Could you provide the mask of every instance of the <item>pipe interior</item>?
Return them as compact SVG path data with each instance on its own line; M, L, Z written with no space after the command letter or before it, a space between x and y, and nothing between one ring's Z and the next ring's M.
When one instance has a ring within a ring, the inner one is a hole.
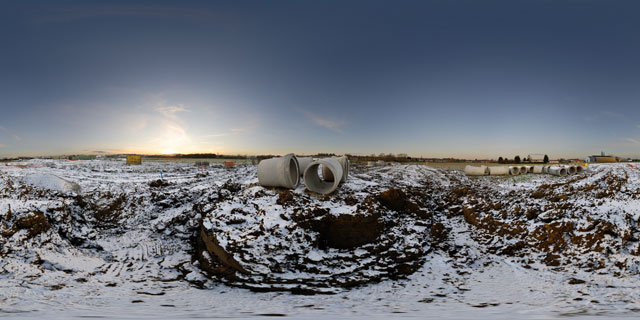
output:
M298 179L300 178L299 170L297 161L296 161L293 157L289 159L289 176L291 183L295 186L297 186L299 181Z

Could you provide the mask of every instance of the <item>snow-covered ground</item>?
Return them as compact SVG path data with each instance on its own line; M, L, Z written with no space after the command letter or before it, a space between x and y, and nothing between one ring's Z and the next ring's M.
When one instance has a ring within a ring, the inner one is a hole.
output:
M640 315L639 243L640 195L640 171L623 164L590 166L585 174L562 178L540 174L512 177L465 177L461 172L441 170L417 165L398 165L370 168L354 165L349 181L331 196L318 196L305 191L303 185L290 192L257 186L256 166L225 167L216 164L203 170L188 163L146 162L139 166L129 166L117 161L33 161L0 166L0 317L68 318L73 317L158 318L212 317L246 318L283 315L296 318L488 318L495 319L600 316L630 318ZM218 244L247 272L215 273L201 263L221 264L198 242L203 232L216 238ZM372 237L352 230L339 219L350 215L376 218L354 222L377 230ZM326 223L337 221L334 227L353 234L353 242L345 243L326 231ZM80 185L80 190L50 187L60 184L52 175Z

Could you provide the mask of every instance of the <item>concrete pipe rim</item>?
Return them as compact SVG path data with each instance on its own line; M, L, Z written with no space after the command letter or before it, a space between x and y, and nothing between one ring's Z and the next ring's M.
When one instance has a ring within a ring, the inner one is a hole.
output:
M318 159L310 164L306 169L304 175L304 180L307 190L321 194L329 194L336 191L342 179L342 166L336 159ZM318 173L321 165L328 168L332 173L334 178L332 182L329 182L321 179Z
M300 179L299 164L295 155L291 153L284 156L282 157L287 160L288 170L288 177L290 184L294 186L293 188L295 188L299 185L300 181ZM287 173L286 170L285 173Z

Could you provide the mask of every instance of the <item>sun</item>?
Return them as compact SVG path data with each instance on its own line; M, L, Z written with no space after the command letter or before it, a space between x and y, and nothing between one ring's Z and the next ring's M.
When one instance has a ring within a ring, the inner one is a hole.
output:
M177 152L175 150L171 149L164 149L166 150L162 150L161 153L165 155L176 154Z

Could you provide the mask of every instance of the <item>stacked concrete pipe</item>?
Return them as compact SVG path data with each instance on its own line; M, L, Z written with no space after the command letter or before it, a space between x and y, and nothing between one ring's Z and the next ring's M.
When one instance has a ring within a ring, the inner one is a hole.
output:
M533 173L533 166L525 166L525 167L527 171L527 173Z
M529 170L527 166L520 166L520 174L526 174L530 171Z
M584 167L582 165L578 165L577 167L576 165L576 173L579 174L583 173L584 171Z
M576 174L577 171L575 166L571 165L570 165L566 167L567 171L567 174L571 175Z
M313 162L313 158L311 157L298 157L297 159L299 166L299 170L301 177L304 173L304 172L309 165Z
M548 172L550 174L558 176L566 176L567 174L567 169L563 167L557 166L553 166L555 167L549 167Z
M487 175L489 174L489 170L487 166L481 166L479 167L467 165L464 170L465 174L469 176L482 176Z
M324 159L319 159L311 163L306 169L304 173L304 181L307 188L311 191L322 194L328 194L334 192L338 187L342 179L343 173L342 166L339 161L333 158L326 158ZM319 174L319 168L321 165L323 170L327 167L335 179L331 182L323 180Z
M300 175L299 164L294 154L287 154L286 156L262 160L258 165L258 176L259 184L263 186L278 187L290 188L291 189L296 188L300 181Z
M508 167L500 166L489 166L488 169L489 175L494 176L504 176L509 175L510 171Z
M516 176L514 175L519 175L520 173L520 168L518 167L512 166L510 167L509 168L509 175Z
M545 167L541 166L533 166L532 172L536 174L540 174L543 173L543 168Z
M345 183L347 180L350 169L350 162L346 156L341 156L343 157L332 157L335 159L341 164L343 171L342 179L341 179L340 183ZM323 180L328 181L330 182L334 180L334 177L331 171L328 166L323 166L322 169L322 174Z

